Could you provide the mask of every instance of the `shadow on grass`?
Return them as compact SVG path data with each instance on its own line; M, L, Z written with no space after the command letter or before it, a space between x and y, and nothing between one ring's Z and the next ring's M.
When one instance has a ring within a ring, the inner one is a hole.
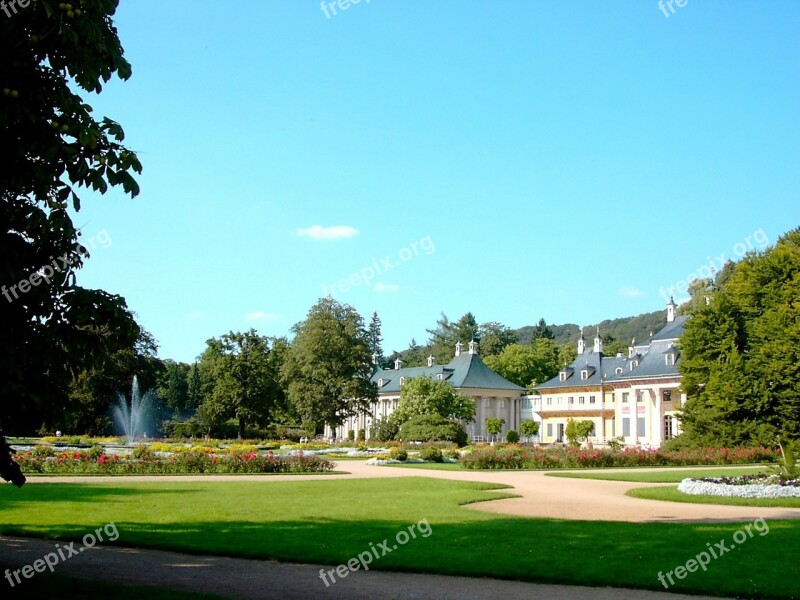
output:
M163 549L189 553L306 563L342 564L374 547L391 549L369 567L378 570L420 572L578 585L663 589L657 578L658 573L670 571L722 539L730 540L741 525L727 524L694 525L613 523L500 518L478 523L429 523L430 529L415 523L413 538L408 532L412 522L395 521L387 515L387 519L358 522L329 519L259 523L236 521L151 524L116 522L120 535L117 545ZM768 536L756 535L731 553L712 562L705 573L698 571L671 587L669 591L733 596L790 598L796 596L799 586L774 557L800 555L800 528L792 522L773 522ZM87 529L66 524L49 529L47 537L78 539Z

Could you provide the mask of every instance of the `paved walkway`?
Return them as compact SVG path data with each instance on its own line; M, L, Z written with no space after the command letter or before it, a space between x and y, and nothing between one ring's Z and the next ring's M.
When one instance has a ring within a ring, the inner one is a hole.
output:
M319 570L331 566L307 565L215 557L206 557L170 552L96 546L55 566L58 574L121 583L156 586L163 589L213 594L243 600L308 600L318 598L328 600L565 600L704 600L702 596L689 596L614 588L596 588L532 584L510 581L389 572L357 571L327 587L319 577ZM37 539L0 537L0 562L17 569L53 551L54 543ZM26 598L24 580L11 590L12 597ZM0 597L7 598L9 590L7 580L0 582Z

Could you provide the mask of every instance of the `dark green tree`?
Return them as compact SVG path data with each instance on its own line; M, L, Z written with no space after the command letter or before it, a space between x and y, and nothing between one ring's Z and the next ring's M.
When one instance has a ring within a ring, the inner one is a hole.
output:
M543 338L552 340L555 339L554 333L550 327L547 324L544 318L541 318L535 327L532 333L532 342L537 339Z
M518 342L518 336L516 332L508 327L496 322L488 322L480 325L479 338L480 339L479 352L480 356L485 357L498 355L507 347Z
M723 445L760 444L775 446L778 436L787 441L800 439L800 380L797 376L798 352L800 339L800 230L793 230L780 238L776 245L761 252L751 252L730 268L719 273L708 301L694 304L680 343L682 386L689 397L682 415L685 440L698 444Z
M76 274L88 253L68 211L81 209L76 189L82 187L105 193L110 186L119 186L132 197L140 191L130 172L142 172L137 156L121 144L125 136L120 125L107 118L96 120L80 93L99 93L113 75L125 80L132 74L111 19L118 3L114 0L97 0L87 3L86 10L69 12L52 0L41 0L19 8L13 18L0 18L0 145L3 149L3 176L0 180L0 284L2 288L0 329L8 343L0 345L0 423L21 433L50 428L70 411L68 389L76 374L97 368L114 353L131 347L139 336L139 329L123 298L102 291L82 288L76 284Z
M377 312L373 312L367 331L367 340L371 354L376 358L378 366L384 363L385 359L382 348L382 324Z
M282 378L287 390L289 400L302 421L328 425L335 431L348 417L369 409L371 402L377 398L377 386L369 380L372 373L371 352L363 319L353 307L338 302L329 296L320 300L310 309L306 319L294 327L295 337L288 352L282 372Z

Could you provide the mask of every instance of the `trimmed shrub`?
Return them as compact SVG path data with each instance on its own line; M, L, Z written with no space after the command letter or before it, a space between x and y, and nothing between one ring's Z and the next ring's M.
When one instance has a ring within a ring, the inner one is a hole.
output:
M395 447L391 447L389 453L389 457L396 460L401 461L406 461L408 457L408 454L406 450L401 448Z
M416 415L401 425L397 438L403 441L415 441L419 442L432 441L442 441L453 442L460 446L466 445L467 436L460 424L455 421L447 419L438 415Z
M441 449L435 446L430 446L423 449L420 453L420 458L426 461L428 461L440 463L444 461L444 457Z
M348 431L348 436L347 436L349 441L355 441L355 430L352 430L352 429Z
M506 442L512 444L516 444L519 440L519 434L514 429L510 430L506 433Z
M390 418L382 418L374 422L371 428L371 440L382 442L394 440L399 432L399 424L396 419Z
M365 429L359 429L358 432L358 442L362 442L366 440L366 433Z

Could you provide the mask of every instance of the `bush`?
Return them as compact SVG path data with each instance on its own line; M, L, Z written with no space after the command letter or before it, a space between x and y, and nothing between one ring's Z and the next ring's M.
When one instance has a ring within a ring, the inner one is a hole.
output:
M391 447L389 453L389 457L396 460L401 461L406 461L408 457L408 454L406 450L401 448L395 447Z
M453 442L460 446L466 445L467 436L459 423L437 415L416 415L401 425L397 438L403 441L442 441Z
M352 430L352 429L348 431L348 436L347 436L349 441L355 441L355 430Z
M366 440L366 433L365 429L359 429L358 432L358 442L362 442Z
M103 447L99 445L94 445L87 453L88 457L92 460L97 460L101 456L105 454Z
M207 430L197 418L193 417L186 421L180 422L165 422L163 426L167 437L183 439L198 437L204 437Z
M519 435L516 431L512 429L507 432L506 437L506 442L512 444L516 444L519 440Z
M430 446L423 449L420 453L420 458L426 461L428 461L440 463L444 461L444 457L441 449L435 446Z
M383 442L394 440L399 432L399 424L396 419L390 418L382 418L374 422L371 428L371 440Z
M448 449L443 452L444 458L452 460L459 460L461 456L461 452L457 449Z

